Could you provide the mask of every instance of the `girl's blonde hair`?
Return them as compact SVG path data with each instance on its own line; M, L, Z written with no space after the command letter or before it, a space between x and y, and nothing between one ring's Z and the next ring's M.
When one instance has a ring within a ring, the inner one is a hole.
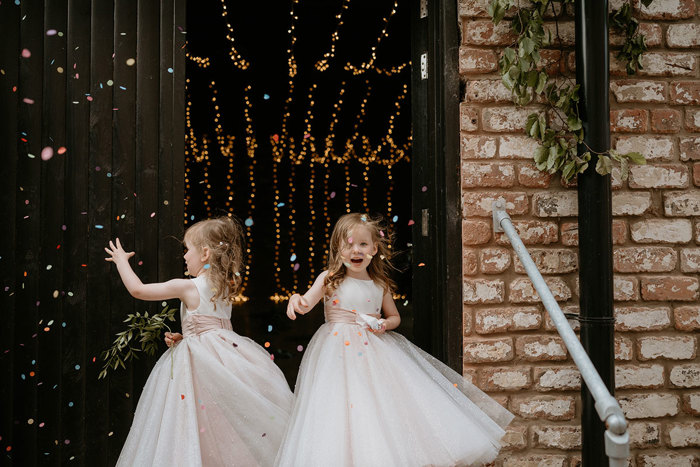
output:
M243 266L243 255L244 231L240 224L232 217L224 216L219 218L204 220L196 223L186 230L184 240L200 250L207 246L210 252L208 274L209 280L214 290L213 302L220 300L230 304L234 301L242 282L240 272Z
M359 226L363 226L369 230L373 242L377 247L377 252L368 265L367 271L371 279L383 288L385 292L393 292L397 286L390 276L390 272L393 267L390 261L392 236L383 225L381 218L372 218L366 214L350 213L341 217L335 225L330 240L328 264L328 273L324 281L324 289L328 295L337 288L346 276L347 270L344 263L349 260L341 258L341 252L352 235L353 229Z

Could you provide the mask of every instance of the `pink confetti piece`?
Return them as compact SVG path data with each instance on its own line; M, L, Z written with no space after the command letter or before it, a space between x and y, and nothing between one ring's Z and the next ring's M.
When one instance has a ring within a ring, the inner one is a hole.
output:
M330 193L330 197L331 199L335 198L336 194L336 192L334 191Z
M58 154L61 155L65 154L67 151L67 150L64 146L60 147L59 148L57 151Z
M46 35L49 36L53 36L57 34L57 30L53 29L50 29L46 31Z
M48 146L42 149L41 154L41 158L43 161L47 161L51 159L54 155L54 151L52 147Z
M422 192L426 192L428 188L426 187L428 186L424 186L421 188Z
M22 50L21 55L23 58L27 58L31 57L31 51L28 49L26 48Z
M33 99L29 98L23 98L23 102L30 105L34 104L35 101Z
M408 225L410 226L415 224L414 219L413 221L412 219L408 221Z
M300 352L302 352L304 348L302 345L298 345L297 347L297 351Z

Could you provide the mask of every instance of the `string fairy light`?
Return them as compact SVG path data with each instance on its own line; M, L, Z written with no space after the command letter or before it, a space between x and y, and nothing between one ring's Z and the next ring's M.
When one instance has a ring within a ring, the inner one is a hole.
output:
M234 66L242 70L246 70L250 66L250 62L243 58L243 57L237 50L235 46L235 42L233 29L231 25L228 20L228 13L227 6L225 0L221 0L222 8L222 16L226 24L227 29L227 33L226 37L230 44L230 48L229 55L232 61Z
M347 62L345 66L345 70L350 71L355 75L363 74L364 73L372 68L377 56L377 50L383 39L388 36L388 26L392 17L396 14L398 6L398 0L395 0L392 8L388 16L384 17L382 21L384 25L376 41L376 44L371 47L370 54L370 58L367 62L363 62L359 67Z
M336 15L337 23L335 30L331 35L331 42L329 51L323 54L323 58L317 61L314 66L317 70L322 72L327 70L330 66L330 60L335 57L335 51L336 43L340 36L339 32L344 23L343 20L343 13L350 7L350 0L343 0L340 8L340 12Z

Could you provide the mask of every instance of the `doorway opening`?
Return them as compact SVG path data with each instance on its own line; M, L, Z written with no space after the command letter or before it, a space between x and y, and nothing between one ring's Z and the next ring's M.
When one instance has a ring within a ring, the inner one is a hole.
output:
M292 384L307 342L324 319L320 307L292 323L285 317L286 300L292 292L304 293L325 267L329 237L336 219L347 212L361 212L384 217L388 234L394 235L395 300L402 317L401 334L413 338L412 287L412 237L417 226L412 217L411 4L392 0L294 0L282 6L279 2L234 2L223 0L213 3L187 2L187 32L185 180L185 228L198 220L231 213L240 219L246 228L247 256L241 299L232 312L233 329L266 347Z

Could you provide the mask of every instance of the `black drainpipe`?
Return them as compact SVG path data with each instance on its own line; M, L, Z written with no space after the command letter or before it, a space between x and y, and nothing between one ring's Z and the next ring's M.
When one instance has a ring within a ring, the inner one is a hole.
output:
M612 254L612 209L611 176L599 176L595 170L597 156L592 153L592 159L585 173L578 176L578 208L580 303L581 342L609 390L614 394L614 336ZM580 112L583 123L585 144L596 152L606 152L610 147L609 108L608 0L576 0L575 28L576 80L580 87ZM582 462L584 467L590 467L608 465L604 447L604 425L600 420L594 406L594 401L584 384L582 390ZM581 155L589 149L584 145L579 145L578 151Z

